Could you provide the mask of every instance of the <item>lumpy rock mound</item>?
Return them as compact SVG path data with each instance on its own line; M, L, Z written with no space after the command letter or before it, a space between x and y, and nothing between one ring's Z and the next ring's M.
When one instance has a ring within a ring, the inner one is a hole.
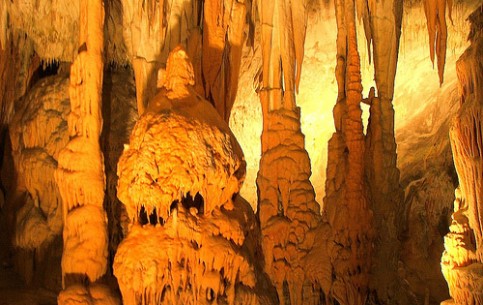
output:
M255 260L255 253L260 247L255 237L257 228L253 212L247 202L235 195L239 190L244 179L245 164L241 150L229 129L209 103L194 93L192 68L184 51L178 47L169 55L165 85L149 104L146 112L137 123L118 165L118 196L125 205L131 222L128 235L119 246L114 263L114 274L118 279L124 304L271 304L274 298L273 289L259 274L263 274Z

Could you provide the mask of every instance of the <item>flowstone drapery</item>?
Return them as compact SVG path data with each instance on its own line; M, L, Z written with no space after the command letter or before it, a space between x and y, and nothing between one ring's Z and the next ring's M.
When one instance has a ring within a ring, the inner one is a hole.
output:
M482 195L483 167L483 129L482 125L483 115L483 5L470 15L471 29L469 39L472 43L457 61L457 71L461 104L460 109L453 121L450 132L451 147L460 185L455 192L454 210L450 231L445 237L445 250L442 257L441 265L444 276L448 284L452 299L445 302L447 304L483 304L483 199Z
M58 304L68 304L74 300L78 302L96 302L116 305L116 300L111 294L108 288L98 282L105 275L108 265L108 246L107 217L103 206L105 186L104 163L99 139L102 128L102 90L104 62L103 54L104 48L104 4L97 0L85 0L80 2L80 27L78 55L71 67L69 94L71 109L68 119L69 142L59 154L55 177L62 199L62 207L64 226L63 234L64 246L62 257L62 280L64 289L59 295Z

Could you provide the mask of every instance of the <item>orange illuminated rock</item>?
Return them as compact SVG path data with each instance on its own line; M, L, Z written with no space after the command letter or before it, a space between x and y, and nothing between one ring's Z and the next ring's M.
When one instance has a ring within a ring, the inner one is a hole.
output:
M158 71L165 62L170 51L179 44L186 45L191 33L194 32L199 23L199 12L201 8L197 1L177 0L172 1L138 0L122 0L122 26L124 41L135 72L138 111L140 115L144 112L148 103L156 94L156 85L158 81Z
M80 26L79 53L71 67L69 94L71 109L68 119L69 142L59 154L58 161L58 167L55 173L55 177L62 200L62 206L64 225L63 235L64 243L64 248L62 256L62 280L64 290L59 294L58 304L68 304L72 302L67 296L73 292L82 294L82 289L89 291L91 285L97 281L106 273L108 265L108 247L107 218L103 205L104 201L105 181L103 156L100 146L99 139L102 128L102 90L104 61L103 57L104 45L104 7L102 2L97 0L82 0L80 4ZM109 289L103 289L101 294L106 296L90 295L90 297L115 299L111 297Z
M453 120L450 132L451 144L455 166L460 184L455 193L454 211L450 231L445 237L445 250L442 257L441 266L443 273L448 284L452 300L447 302L453 302L457 304L483 304L483 202L481 181L483 181L483 144L482 140L483 134L482 122L483 118L483 89L481 82L483 75L483 55L482 51L483 41L483 5L468 17L471 23L470 40L471 44L458 60L457 67L461 101L460 110Z
M12 121L10 129L10 135L12 143L14 161L18 179L17 184L17 191L25 191L29 194L27 202L21 209L17 215L16 246L26 249L37 249L48 246L55 236L61 233L63 224L61 199L54 176L60 152L69 140L66 121L70 109L68 92L69 84L68 79L63 75L42 80L36 87L32 88L22 104L22 108L17 111ZM52 113L59 114L54 116Z
M424 10L426 15L429 37L430 57L434 67L435 52L436 54L438 71L440 82L442 85L444 76L444 68L446 60L447 27L446 22L446 7L448 4L450 18L451 20L452 0L424 0Z
M261 227L264 268L277 290L279 304L289 303L293 305L305 304L321 299L330 300L332 280L332 271L328 252L330 228L320 215L320 205L316 202L314 189L310 181L311 169L310 160L305 147L305 138L300 127L300 110L296 105L295 94L299 83L303 56L307 14L306 9L306 1L257 1L260 18L262 57L263 61L260 94L263 117L263 129L261 139L262 152L257 180L258 196L258 215Z
M242 49L246 38L245 31L246 19L248 7L247 1L223 0L204 0L203 19L202 69L206 98L211 100L221 117L228 122L237 91L241 60Z
M334 108L334 120L336 131L329 142L326 190L326 196L324 200L324 208L330 225L332 229L331 241L335 243L329 254L333 270L333 286L330 294L341 304L364 304L368 294L369 276L372 255L373 229L373 218L368 197L368 190L365 179L364 156L365 147L360 104L362 97L362 90L360 68L360 60L357 47L354 1L340 0L336 3L336 12L338 33L337 38L337 58L336 77L339 89L337 102Z
M226 123L221 119L211 104L195 93L193 69L184 50L176 47L168 58L165 85L154 99L150 101L147 110L137 123L118 165L118 196L125 205L131 222L128 235L119 246L114 263L114 273L119 282L124 304L185 304L189 303L248 304L273 304L274 295L260 268L254 251L258 248L257 237L253 235L257 227L252 210L246 202L236 197L244 178L245 165L242 152Z

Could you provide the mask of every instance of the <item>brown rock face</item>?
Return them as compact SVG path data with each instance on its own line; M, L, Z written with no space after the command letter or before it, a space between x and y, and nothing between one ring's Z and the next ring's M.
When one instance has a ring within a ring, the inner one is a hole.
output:
M471 45L460 58L457 63L458 76L460 87L461 102L460 109L451 126L450 135L453 157L460 185L455 192L454 212L452 216L453 221L450 227L450 231L445 238L445 251L443 255L441 264L443 273L450 289L450 294L455 304L483 304L483 294L481 288L483 284L483 219L482 188L481 181L483 181L482 150L483 145L482 138L483 130L482 125L483 105L482 107L483 89L481 82L483 74L482 54L483 40L483 33L481 25L483 21L483 5L471 15L469 19L472 23L472 28L470 36Z
M243 154L229 129L210 104L195 93L193 69L184 50L177 48L169 55L165 84L158 95L150 102L146 112L135 126L130 141L119 162L118 171L119 178L118 195L126 207L131 223L128 235L119 246L114 263L114 273L118 279L123 298L124 304L230 304L272 304L274 296L256 261L254 250L258 249L257 237L252 235L257 230L253 213L247 203L240 199L234 199L244 178L244 167Z

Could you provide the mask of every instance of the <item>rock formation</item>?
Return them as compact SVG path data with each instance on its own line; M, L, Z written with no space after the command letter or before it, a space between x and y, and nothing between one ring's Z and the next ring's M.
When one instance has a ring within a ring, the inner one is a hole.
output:
M63 289L58 298L58 304L68 304L72 302L96 302L107 304L116 304L114 297L109 293L109 289L97 282L107 271L108 255L107 217L103 206L105 185L104 164L99 138L102 130L102 97L104 34L104 7L101 1L87 0L80 2L80 29L78 54L71 68L69 93L71 110L68 119L69 141L58 157L58 166L55 177L62 199L62 208L64 225L63 236L62 273Z
M453 157L460 184L455 193L454 211L450 231L445 237L445 249L441 263L442 270L449 287L451 298L446 304L483 304L483 293L481 288L483 284L483 243L482 228L483 214L481 191L481 182L483 178L482 157L482 136L483 130L481 125L483 110L482 104L483 92L482 79L483 73L482 54L483 38L483 5L470 15L471 29L469 39L471 44L457 62L457 70L460 90L460 109L453 121L450 131L450 135Z
M364 29L368 42L372 43L374 66L374 76L377 92L372 88L368 98L370 115L365 142L365 170L370 192L371 208L374 214L374 227L376 234L374 245L374 254L372 262L370 290L373 301L391 304L403 304L415 301L408 299L408 289L399 289L404 285L403 280L398 276L401 222L396 215L401 215L404 202L404 193L399 180L400 174L396 164L397 160L394 123L395 119L393 103L396 69L398 61L403 9L403 2L398 0L384 2L368 1L366 6L367 10L362 18L370 25Z
M238 1L230 0L216 1L212 0L203 2L182 0L172 1L146 1L123 0L123 14L124 36L135 74L139 114L143 113L148 102L156 93L156 84L162 85L163 80L162 73L158 74L159 69L163 70L169 52L178 44L183 45L192 59L195 71L196 89L199 94L203 95L214 104L220 115L228 122L229 117L237 89L242 47L245 40L246 13L249 5L247 1Z
M447 28L446 19L446 8L448 5L449 11L449 18L451 19L452 4L454 0L424 0L424 10L426 15L429 38L430 57L434 66L435 55L436 53L438 71L440 82L442 85L444 77L444 70L446 59Z
M45 243L50 243L54 237L62 231L62 206L60 196L54 176L60 152L69 141L66 123L69 111L68 80L65 76L46 78L29 92L21 109L17 111L10 127L10 135L16 171L19 178L17 185L18 191L24 190L29 193L29 198L26 203L17 214L16 245L26 249L38 249ZM50 116L52 112L58 113L58 116Z
M272 2L261 1L257 3L261 26L261 42L263 61L261 87L259 91L263 115L263 129L261 139L262 152L257 180L258 194L258 215L261 227L264 268L277 290L279 304L317 304L318 300L324 299L329 300L331 291L331 269L327 252L327 242L330 229L326 223L322 223L318 204L315 200L315 192L309 179L311 174L310 160L305 148L305 139L300 126L300 109L296 106L295 93L299 83L302 63L306 21L306 1L294 2L281 0Z
M438 238L446 233L446 202L453 188L447 156L442 127L429 142L419 137L402 148L396 147L394 126L399 108L399 118L442 122L446 106L432 112L437 88L420 90L419 79L403 75L399 84L394 80L398 66L403 0L368 1L364 0L304 1L284 0L151 0L11 1L0 1L0 232L0 273L9 279L14 269L35 287L52 289L58 303L117 304L115 293L120 291L125 304L391 304L433 303L447 297L447 291L429 291L441 286L442 276L427 286L423 279L432 279L439 262L433 255L442 251ZM456 192L455 211L442 264L455 303L479 303L482 243L478 203L479 147L479 101L481 97L481 23L474 13L470 48L458 65L462 96L462 110L452 130L455 159L461 184ZM441 83L447 44L455 53L445 26L446 5L451 19L451 1L404 1L410 15L420 9L414 36L429 29L430 58L437 63ZM236 121L242 134L253 127L248 115L260 124L261 138L243 145L262 159L250 158L252 172L260 172L249 204L238 194L245 179L246 163L240 146L226 123ZM417 167L433 142L435 146L425 157L439 158L423 181L406 171L407 198L403 203L396 151L410 155L402 166ZM330 135L327 175L312 175L311 164L325 163L323 135ZM333 110L334 126L322 111L321 101L333 101L339 93ZM458 9L478 0L467 0L455 9L459 21L466 12ZM363 110L369 105L370 119L365 132ZM437 94L444 103L447 90L447 81ZM401 236L405 247L405 262L400 261ZM427 94L430 105L414 107ZM7 294L0 276L0 300ZM448 32L462 31L458 26L448 26ZM368 74L366 57L375 69ZM427 256L408 259L413 252ZM326 199L320 208L316 196ZM403 63L422 61L420 56ZM425 261L429 266L415 271ZM313 28L308 18L320 25ZM363 83L369 94L363 97ZM447 64L447 73L456 74ZM435 208L434 199L443 202ZM240 106L232 110L235 99Z
M337 33L337 59L336 76L338 87L338 95L337 102L334 108L334 122L336 131L329 142L326 190L326 197L324 201L324 209L333 231L331 238L335 244L330 253L331 263L334 269L333 273L334 281L333 295L340 304L364 304L367 298L373 239L372 213L368 196L368 190L365 180L364 157L364 139L360 103L362 99L362 90L360 68L360 60L357 46L354 1L336 1Z
M44 79L31 89L21 104L10 124L10 134L15 172L14 190L10 190L11 194L16 194L11 197L17 206L17 211L15 217L15 246L25 251L27 257L31 255L35 265L45 266L44 273L48 270L56 275L60 268L60 260L57 260L62 249L60 238L63 226L62 211L62 202L54 176L60 152L69 140L66 121L70 109L68 93L69 82L65 74ZM20 263L21 272L28 283L40 275L25 264ZM56 288L58 283L48 282L49 287ZM53 117L52 113L58 114Z
M114 263L114 273L118 279L124 304L194 304L198 303L239 304L271 304L274 297L268 283L259 269L254 252L258 248L256 236L252 236L256 227L255 217L246 202L236 196L243 181L245 166L241 149L227 126L208 102L195 93L193 68L184 50L176 47L168 58L165 84L155 98L151 100L146 111L135 126L130 141L119 162L118 171L119 179L118 196L125 205L131 222L127 236L119 246Z

